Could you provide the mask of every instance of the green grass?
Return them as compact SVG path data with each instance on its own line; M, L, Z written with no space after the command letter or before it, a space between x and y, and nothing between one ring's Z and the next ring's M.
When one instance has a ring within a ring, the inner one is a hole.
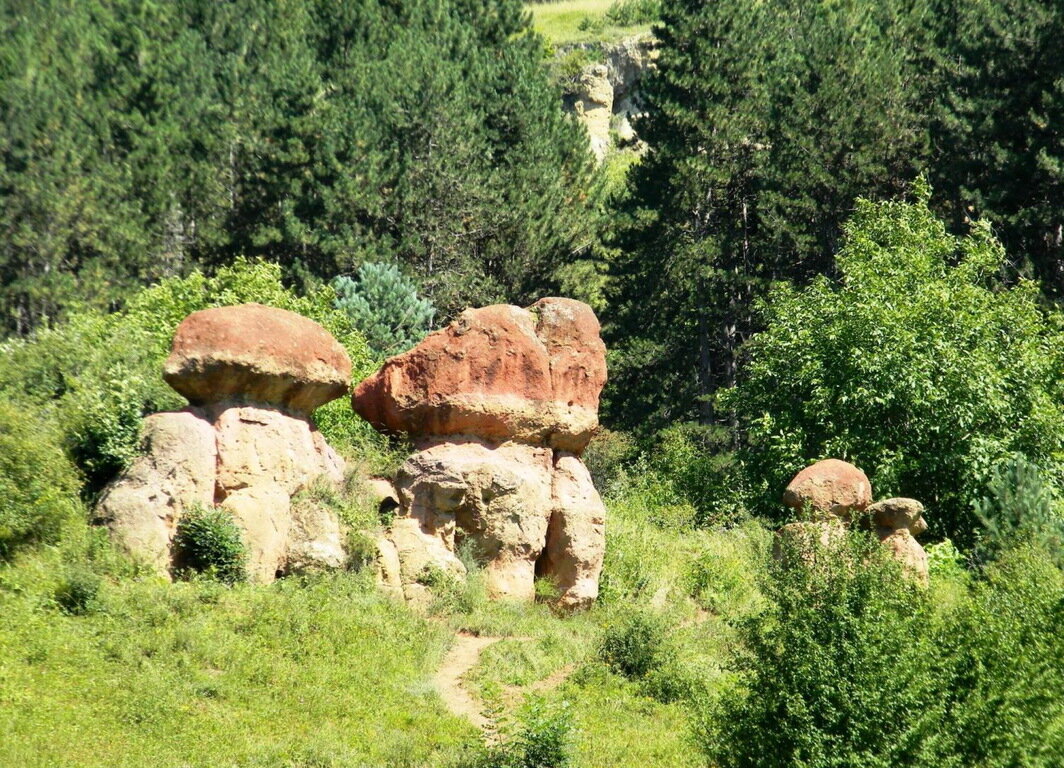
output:
M588 42L610 42L638 35L648 34L651 28L651 24L645 24L621 27L610 25L584 30L580 29L581 22L586 18L601 19L615 0L561 0L560 2L532 3L526 6L532 13L534 28L553 45Z
M603 631L631 610L651 610L669 624L677 664L713 690L732 634L728 622L704 609L735 613L756 609L757 601L745 579L725 578L705 564L722 557L730 570L749 568L751 532L719 533L664 528L647 520L645 499L624 497L609 501L608 549L602 603L584 613L559 617L544 604L520 605L490 602L475 571L466 587L441 593L425 615L379 595L368 572L285 579L265 588L242 584L230 587L206 580L170 584L140 572L111 549L102 530L71 522L58 544L25 551L12 563L0 565L0 765L112 767L255 768L456 767L480 739L475 727L447 712L431 681L455 631L464 630L507 638L488 648L466 680L472 690L511 715L529 693L539 693L552 705L567 702L574 727L576 766L643 765L651 768L697 764L686 702L660 702L645 681L628 680L609 671L597 657ZM102 585L80 615L70 615L57 597L73 575L88 573Z

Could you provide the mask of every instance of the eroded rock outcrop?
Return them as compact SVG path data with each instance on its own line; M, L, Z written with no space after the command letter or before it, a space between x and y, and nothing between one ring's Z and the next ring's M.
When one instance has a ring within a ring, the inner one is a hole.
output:
M379 557L382 584L394 588L397 579L407 599L424 597L426 575L434 572L461 578L466 570L455 553L464 541L484 563L487 588L492 597L532 600L537 575L554 580L563 607L585 606L596 599L604 549L604 507L579 456L597 427L598 398L606 378L605 351L592 309L577 301L549 297L525 309L502 305L466 310L449 326L428 336L419 346L387 361L380 371L356 387L352 400L355 410L382 431L411 435L417 450L398 471L395 484L399 505Z
M279 574L308 569L338 567L345 561L340 525L331 512L293 497L320 478L336 484L343 480L344 463L317 430L310 414L315 408L348 392L351 364L345 350L321 326L295 313L254 304L204 310L190 315L178 327L164 373L165 380L193 404L183 411L150 415L143 423L141 455L106 489L96 509L96 518L108 525L117 544L166 575L176 566L173 540L180 518L192 507L220 506L228 510L244 535L249 554L249 577L258 582L270 582Z
M795 557L808 563L813 558L812 551L836 546L851 523L857 522L874 530L880 541L917 581L926 585L928 578L927 555L915 537L927 530L923 505L915 499L893 498L872 503L872 488L865 473L850 463L835 459L829 459L817 462L799 472L788 485L783 496L784 504L805 514L810 518L789 524L777 531L774 552L777 557Z

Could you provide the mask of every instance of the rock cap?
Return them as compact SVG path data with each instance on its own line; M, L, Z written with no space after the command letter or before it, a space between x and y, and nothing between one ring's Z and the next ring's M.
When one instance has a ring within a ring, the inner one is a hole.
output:
M413 349L387 360L380 370L357 386L352 397L353 408L379 430L419 437L468 435L498 442L510 440L580 452L596 430L599 395L606 379L605 348L599 335L599 322L588 305L571 299L545 298L526 309L504 304L465 310L450 325L429 335Z
M800 471L787 486L783 495L783 504L799 510L809 507L820 516L834 516L848 521L854 512L863 511L872 501L872 491L870 483L864 472L852 464L836 459L826 459L815 463Z
M164 366L164 380L195 405L232 401L274 404L298 413L309 413L318 407L345 394L350 384L351 362L344 348L319 324L294 312L253 303L200 310L188 315L176 329L171 352Z

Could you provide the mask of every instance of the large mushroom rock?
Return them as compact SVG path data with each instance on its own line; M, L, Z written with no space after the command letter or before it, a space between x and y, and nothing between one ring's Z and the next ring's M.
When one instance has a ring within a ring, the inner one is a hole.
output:
M869 520L881 542L888 548L892 556L900 562L908 573L920 583L927 584L929 577L928 557L922 546L914 538L927 530L927 524L923 517L924 509L922 503L914 499L904 498L892 498L877 502L868 507L866 511Z
M783 501L785 505L802 511L809 510L818 518L836 517L848 522L854 513L864 510L872 501L872 491L870 483L864 472L852 464L836 459L826 459L815 463L799 472L784 490Z
M596 599L604 544L604 507L578 457L596 429L598 400L606 376L605 353L597 319L587 305L569 299L547 298L526 309L502 305L464 311L449 327L431 334L415 348L386 362L380 371L356 387L353 408L381 431L413 435L419 450L402 466L395 481L399 505L388 535L398 554L400 576L396 579L387 543L381 550L381 582L393 589L398 581L409 600L423 597L424 570L435 569L461 575L454 552L457 544L469 540L475 555L485 563L485 580L491 597L531 601L537 575L555 581L561 606L581 607Z
M350 382L351 362L343 347L318 323L290 311L250 303L202 310L186 316L176 331L170 355L164 366L164 379L194 405L231 401L267 403L307 415L321 405L346 394Z
M589 306L569 299L543 299L528 310L504 304L463 311L450 325L429 335L412 350L389 359L381 369L356 387L352 400L354 409L379 430L418 437L468 435L501 442L509 440L576 451L583 449L596 429L598 398L605 381L605 348L599 336L599 324Z
M345 559L340 524L331 511L293 502L293 498L319 480L337 485L343 480L344 462L317 431L310 414L314 408L347 393L351 363L342 347L319 325L294 313L253 304L200 311L189 315L178 328L164 374L167 381L196 405L180 412L156 414L145 419L142 455L105 490L96 513L120 544L167 576L174 564L173 538L182 515L191 507L218 505L228 510L243 534L249 555L249 574L254 581L270 582L279 574L308 569L340 567Z

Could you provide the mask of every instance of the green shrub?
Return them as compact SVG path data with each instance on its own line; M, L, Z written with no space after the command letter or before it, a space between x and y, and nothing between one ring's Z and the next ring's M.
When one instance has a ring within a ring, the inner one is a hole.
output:
M666 638L666 624L662 618L644 611L637 611L623 616L617 623L607 627L598 652L599 658L614 671L634 680L645 678L648 674L662 666L668 658L670 650Z
M360 267L357 280L344 276L336 277L331 284L337 295L336 306L349 317L354 326L363 334L372 350L384 357L400 353L414 346L427 332L436 313L432 302L418 296L416 283L404 276L396 265L368 262Z
M933 578L937 575L949 577L957 577L962 575L965 571L966 558L962 552L958 550L951 540L947 538L939 542L928 544L925 548L928 558L929 575Z
M605 20L615 26L631 26L651 23L660 20L662 11L662 0L616 0L608 9L605 14Z
M8 559L20 548L38 542L54 542L58 537L63 523L74 516L80 508L77 498L79 479L74 468L63 452L57 432L47 413L27 403L0 399L0 561Z
M764 589L771 606L745 623L734 663L740 677L717 701L703 704L699 736L711 763L722 768L788 766L874 766L921 765L908 761L919 743L919 728L932 678L929 667L936 654L931 642L930 602L922 592L909 583L871 535L849 534L843 546L817 552L817 567L787 567L775 561L767 574Z
M615 484L625 467L636 458L637 446L633 438L627 433L601 428L590 441L583 454L582 459L590 474L595 487L602 493L606 493Z
M94 612L98 606L98 596L101 585L101 579L91 571L83 568L74 568L66 575L56 588L54 594L55 602L63 612L73 615L83 615Z
M802 288L776 286L762 308L765 329L750 341L738 386L721 395L720 405L735 414L743 441L740 460L751 480L749 500L763 515L779 516L784 508L777 502L790 476L814 460L826 457L846 458L866 471L878 496L903 495L921 499L934 513L928 520L934 534L970 546L977 526L972 503L981 496L995 466L1017 452L1040 466L1051 485L1060 486L1064 477L1064 400L1061 392L1064 342L1042 308L1037 284L1023 280L1004 286L997 278L1006 265L1005 254L986 225L976 225L967 237L952 237L929 208L930 189L920 181L912 203L859 201L836 259L838 279L819 278Z
M975 502L974 509L982 528L978 533L978 541L975 552L977 561L984 563L997 557L1006 549L1034 542L1064 558L1064 516L1054 494L1054 489L1046 483L1039 468L1021 455L1003 463L996 469L987 486L987 495Z
M517 714L516 728L506 723L495 722L494 743L472 762L472 768L569 768L574 765L573 734L572 720L566 702L551 706L541 696L531 695Z
M228 584L234 584L247 579L247 549L240 530L236 525L230 513L220 508L192 509L186 512L178 524L175 536L177 560L180 565Z

